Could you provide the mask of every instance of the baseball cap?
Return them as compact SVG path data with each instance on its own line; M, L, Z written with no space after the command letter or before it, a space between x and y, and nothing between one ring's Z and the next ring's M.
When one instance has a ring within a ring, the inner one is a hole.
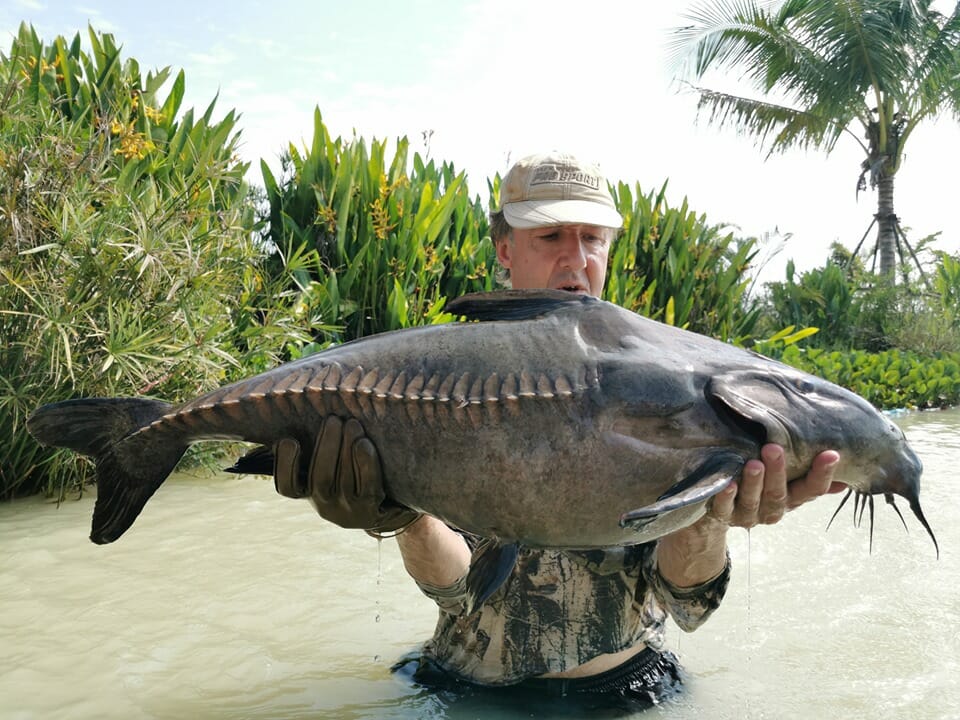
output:
M582 163L570 154L548 153L528 156L517 161L502 181L500 191L501 208L508 224L514 228L523 229L562 224L588 224L604 227L621 228L623 221L608 190L607 182L596 166Z

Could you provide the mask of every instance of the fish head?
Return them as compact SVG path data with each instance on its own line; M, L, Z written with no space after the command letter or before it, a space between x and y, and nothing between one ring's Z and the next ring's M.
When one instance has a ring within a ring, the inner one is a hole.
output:
M920 506L919 498L922 464L899 427L860 396L828 381L807 374L785 365L773 365L736 371L712 377L704 387L707 399L722 420L752 437L758 445L775 442L784 448L788 479L792 480L807 475L817 454L828 449L838 451L840 459L833 472L833 480L847 485L849 489L841 508L852 493L857 499L854 512L869 506L872 539L873 495L882 494L903 520L893 500L894 494L905 498L912 512L930 536L939 555L937 540Z
M862 397L835 384L786 366L774 366L730 372L711 378L705 389L707 399L723 421L736 427L753 438L757 444L776 443L784 448L789 480L807 474L815 455L830 448L840 453L840 461L834 471L834 479L863 494L897 493L911 501L918 496L922 463L908 443L901 429Z

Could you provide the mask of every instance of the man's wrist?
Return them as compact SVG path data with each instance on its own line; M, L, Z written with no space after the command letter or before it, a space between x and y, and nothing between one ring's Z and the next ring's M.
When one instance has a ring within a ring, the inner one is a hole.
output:
M378 540L396 537L408 531L424 517L422 514L416 514L407 523L395 528L382 530L375 528L369 528L365 529L366 534Z
M695 522L677 532L689 535L692 538L699 538L707 542L713 542L721 539L725 539L727 533L731 526L725 521L718 519L707 513Z
M695 523L659 539L657 549L657 563L660 575L672 585L678 588L696 586L709 581L722 573L727 561L726 533L729 528L727 524L709 516L705 516Z

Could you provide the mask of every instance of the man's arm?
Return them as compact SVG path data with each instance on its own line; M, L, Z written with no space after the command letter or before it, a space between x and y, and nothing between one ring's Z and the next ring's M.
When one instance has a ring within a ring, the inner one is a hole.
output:
M447 587L452 585L467 573L471 558L471 552L464 538L439 519L427 515L423 515L405 530L396 536L399 548L408 574L418 582L437 587Z
M828 492L838 492L844 488L843 484L833 482L833 470L840 456L834 451L824 451L815 458L807 476L788 483L783 450L779 445L767 444L761 450L761 460L750 460L745 465L739 483L734 483L713 498L710 509L706 515L694 524L660 539L657 550L658 567L662 577L677 588L691 587L705 583L721 573L726 565L726 532L731 527L753 527L759 524L775 524L789 511Z

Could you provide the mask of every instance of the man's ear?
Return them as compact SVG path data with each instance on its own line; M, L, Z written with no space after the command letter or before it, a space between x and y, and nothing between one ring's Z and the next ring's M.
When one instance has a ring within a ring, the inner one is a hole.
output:
M509 269L511 261L511 244L508 238L502 238L495 243L497 258L500 264L505 268Z

